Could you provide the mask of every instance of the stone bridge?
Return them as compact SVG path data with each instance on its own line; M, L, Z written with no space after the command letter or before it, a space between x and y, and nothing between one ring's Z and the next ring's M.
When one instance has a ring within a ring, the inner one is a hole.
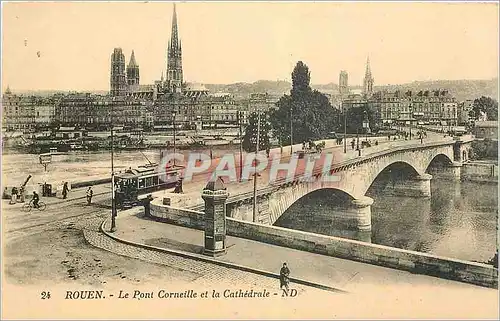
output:
M255 218L253 216L253 193L247 193L239 195L232 195L227 201L227 215L234 218L273 225L283 213L299 199L315 191L326 189L330 189L337 195L332 201L337 202L338 211L331 215L346 220L360 230L371 230L371 206L374 200L365 195L369 188L379 185L386 191L398 195L413 197L431 197L430 181L434 172L452 179L460 179L460 175L462 163L467 161L470 153L472 137L465 136L458 139L450 139L431 142L414 142L396 147L382 149L378 151L367 155L333 164L328 174L336 179L324 180L325 174L319 172L308 178L298 177L292 182L277 182L257 192L257 208Z

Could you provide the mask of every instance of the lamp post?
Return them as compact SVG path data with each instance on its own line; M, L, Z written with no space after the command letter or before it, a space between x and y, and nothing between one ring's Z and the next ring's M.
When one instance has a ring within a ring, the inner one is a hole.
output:
M369 123L366 110L365 109L364 113L363 128L365 132L365 141L368 141L367 137L369 128Z
M293 112L293 107L291 104L290 109L290 145L291 143L290 150L290 157L293 153L293 121L292 119L293 115L292 110Z
M357 128L356 135L356 141L357 139L356 147L357 145L357 150L359 150L359 128Z
M114 130L113 126L114 126L113 122L114 106L114 101L112 101L111 106L110 122L111 124L111 174L112 196L111 201L112 205L112 209L111 224L110 232L115 232L116 230L116 204L115 191L114 168Z
M256 196L257 184L257 173L256 169L257 163L257 157L259 149L260 131L260 113L258 110L257 115L258 118L257 135L256 145L255 158L254 181L253 192L253 222L256 222L256 214L257 200Z
M412 124L412 107L410 103L409 107L410 115L410 119L409 123L410 121L409 132L409 138L411 141L412 137L412 130L411 132Z
M240 177L239 179L240 183L242 179L242 169L243 165L242 160L242 130L241 125L243 113L242 111L238 111L239 138L239 159L240 163L239 176Z
M344 153L348 152L347 151L347 141L346 128L346 124L347 114L346 109L343 103L342 102L344 117L344 138L343 136L344 144Z
M173 162L173 166L175 170L176 162L175 164L176 159L175 155L176 151L176 125L175 121L176 117L176 111L172 112L173 126L173 141L174 139L173 145L174 155Z

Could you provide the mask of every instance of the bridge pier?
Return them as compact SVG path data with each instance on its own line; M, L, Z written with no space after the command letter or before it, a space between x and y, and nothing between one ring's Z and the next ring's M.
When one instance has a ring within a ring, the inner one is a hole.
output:
M371 206L374 202L372 198L364 196L359 198L352 200L348 206L333 213L334 218L338 219L347 223L348 225L356 228L360 231L371 231Z
M461 176L461 170L463 163L454 161L446 167L440 168L440 172L439 176L452 180L460 180Z
M395 184L389 183L387 187L391 194L396 196L419 197L431 197L431 191L430 182L433 176L429 174L423 174L406 180L393 183Z

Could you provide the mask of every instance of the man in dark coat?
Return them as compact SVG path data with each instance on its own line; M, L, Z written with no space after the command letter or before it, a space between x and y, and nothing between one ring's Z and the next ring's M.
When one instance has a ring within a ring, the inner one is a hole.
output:
M69 190L68 187L68 183L66 182L64 182L62 191L63 199L66 199L67 198L67 194Z
M289 286L289 281L290 271L286 263L283 263L283 265L280 271L280 286L281 290L284 286L287 291Z
M37 191L33 191L33 195L32 200L33 206L34 208L38 208L39 206L39 197L38 193L35 192Z

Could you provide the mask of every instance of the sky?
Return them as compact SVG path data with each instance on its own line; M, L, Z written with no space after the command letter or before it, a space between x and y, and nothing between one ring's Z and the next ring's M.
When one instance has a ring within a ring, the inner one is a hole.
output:
M184 81L200 83L220 83L253 82L259 80L288 80L296 62L301 60L309 66L312 84L338 83L339 71L346 70L349 74L349 85L361 85L368 55L376 85L405 83L417 80L490 79L498 76L499 26L498 3L438 3L260 2L178 2L177 7L179 35L182 41ZM165 57L167 44L170 37L173 6L172 2L60 2L30 3L2 2L2 92L9 86L13 90L109 90L110 57L114 47L122 47L128 63L133 48L140 70L141 84L148 84L160 79L162 70L166 69Z

